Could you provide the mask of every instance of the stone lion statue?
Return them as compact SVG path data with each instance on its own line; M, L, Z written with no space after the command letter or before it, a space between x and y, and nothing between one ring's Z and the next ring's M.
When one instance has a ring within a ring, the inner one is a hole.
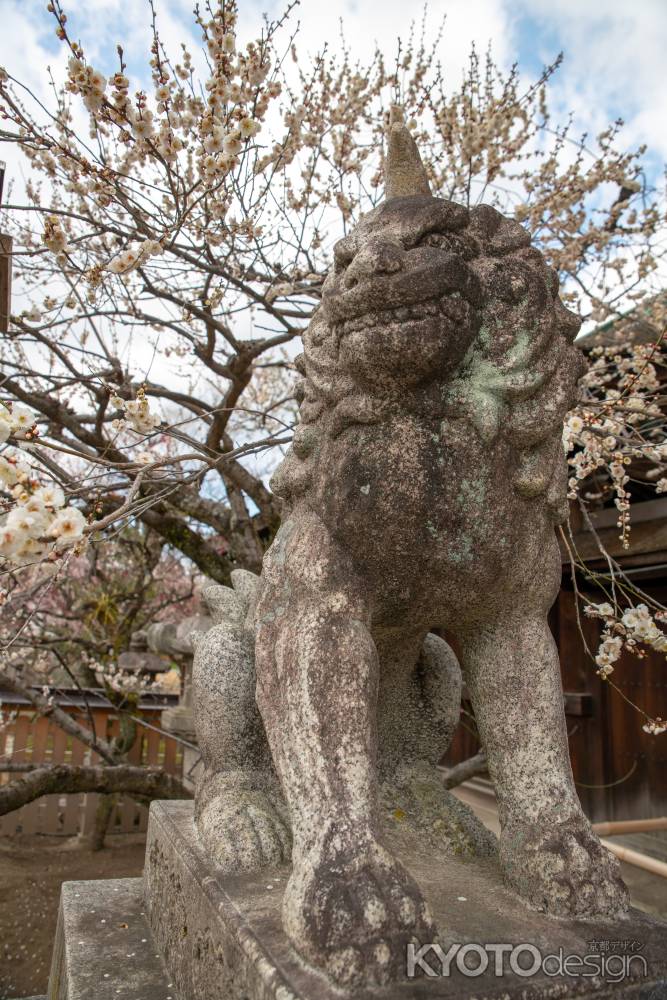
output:
M198 644L194 672L195 717L206 768L195 799L198 828L209 851L227 870L245 870L293 859L283 905L284 929L300 955L342 986L382 983L402 974L408 941L432 942L436 931L419 887L390 848L395 829L406 823L434 850L498 855L507 883L531 905L558 915L588 917L623 913L628 901L615 859L602 847L580 808L570 768L558 656L546 619L559 587L561 563L554 527L566 517L566 468L560 434L583 364L573 340L581 323L558 299L558 280L521 226L484 204L471 209L433 196L412 135L394 114L388 141L386 198L334 247L335 262L298 359L300 419L291 448L271 483L284 502L284 519L258 579L240 570L233 574L234 589L214 588L207 595L217 624ZM458 721L462 675L455 655L433 628L454 637L499 802L500 844L444 788L435 768Z

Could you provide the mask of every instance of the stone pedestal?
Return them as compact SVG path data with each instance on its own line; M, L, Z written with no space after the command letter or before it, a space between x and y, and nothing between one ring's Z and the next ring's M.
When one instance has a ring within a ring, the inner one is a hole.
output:
M253 875L219 876L203 854L193 821L193 805L189 802L159 802L152 805L144 878L65 884L48 1000L114 1000L119 996L140 1000L344 1000L346 994L333 990L317 972L305 966L289 946L280 923L281 897L290 871L287 866ZM465 959L453 951L449 976L423 974L382 990L356 992L354 1000L548 1000L582 997L663 1000L667 997L667 925L635 910L621 923L562 922L528 910L503 884L494 861L440 859L414 845L398 828L390 845L416 877L433 910L445 955L453 945L469 946L464 963L475 970L486 955L489 967L482 974L468 977L459 970ZM519 974L535 962L538 956L556 955L575 975ZM497 950L483 948L490 945L529 946L497 958L504 966L503 976L494 975ZM422 956L434 973L442 972L442 960L431 950ZM604 956L606 975L595 974Z
M180 1000L174 990L165 965L157 952L146 921L141 879L126 878L110 880L71 882L63 883L47 1000L130 1000Z

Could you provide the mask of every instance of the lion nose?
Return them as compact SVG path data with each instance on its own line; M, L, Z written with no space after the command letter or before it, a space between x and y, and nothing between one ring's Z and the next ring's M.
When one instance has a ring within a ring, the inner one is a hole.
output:
M352 288L362 280L378 275L394 273L402 269L405 251L399 244L384 240L377 240L367 244L359 250L347 268L344 278L344 284L346 288Z

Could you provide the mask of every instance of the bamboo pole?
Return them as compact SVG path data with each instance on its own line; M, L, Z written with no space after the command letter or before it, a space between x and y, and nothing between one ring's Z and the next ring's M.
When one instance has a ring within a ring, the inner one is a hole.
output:
M651 873L667 879L667 863L602 838L601 843L621 861L628 863L641 868Z
M593 829L599 836L610 836L653 831L654 830L667 830L667 817L652 818L635 820L602 822L593 824Z

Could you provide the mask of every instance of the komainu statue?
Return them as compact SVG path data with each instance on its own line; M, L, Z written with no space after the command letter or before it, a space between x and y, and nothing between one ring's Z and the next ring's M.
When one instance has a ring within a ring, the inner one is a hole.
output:
M384 982L402 974L408 941L432 942L436 931L418 885L391 851L390 821L399 815L430 844L465 853L492 854L497 845L464 808L447 797L435 768L458 718L462 680L456 656L433 628L454 638L499 802L501 829L499 859L507 882L529 905L560 916L618 916L628 905L616 860L602 847L579 806L570 766L557 651L546 618L560 586L560 558L554 527L566 517L566 470L560 431L584 365L573 340L581 324L558 297L558 280L521 226L489 206L465 207L433 196L413 138L395 113L388 139L386 198L334 247L334 263L298 360L300 419L290 451L274 477L273 488L284 501L284 519L258 578L236 572L233 589L214 588L209 598L218 623L199 644L195 665L195 711L206 769L198 791L196 811L199 834L220 865L237 871L293 859L282 910L285 930L300 955L342 986Z

